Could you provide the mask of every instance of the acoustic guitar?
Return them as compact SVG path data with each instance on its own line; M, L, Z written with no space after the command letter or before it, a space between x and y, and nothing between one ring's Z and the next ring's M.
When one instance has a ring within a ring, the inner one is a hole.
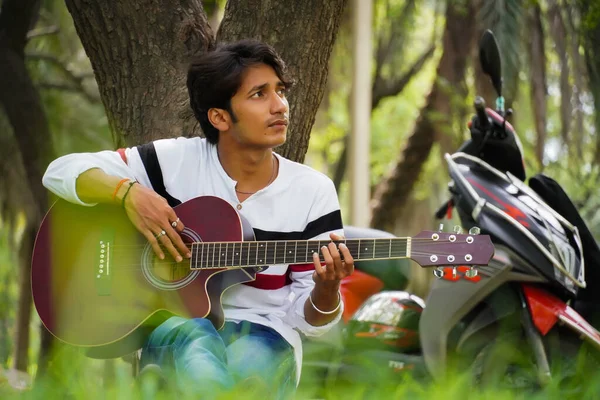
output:
M223 292L234 285L255 280L257 273L274 264L312 263L312 255L331 240L255 241L252 228L232 206L218 197L204 196L190 200L175 207L176 213L187 226L181 235L193 255L179 264L167 255L163 261L158 258L145 238L131 223L122 208L112 205L82 206L59 200L53 205L41 224L35 243L31 275L33 301L43 324L57 338L71 345L84 347L88 356L96 358L113 358L128 354L140 348L151 331L171 316L209 318L217 328L221 328L224 320L220 299ZM403 238L353 239L344 241L355 260L410 258L423 267L470 265L487 265L495 250L489 236L424 231L416 236Z

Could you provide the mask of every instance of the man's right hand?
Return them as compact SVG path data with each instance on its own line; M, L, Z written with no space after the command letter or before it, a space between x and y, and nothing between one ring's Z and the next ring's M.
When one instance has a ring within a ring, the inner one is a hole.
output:
M183 241L179 233L184 230L184 226L183 221L179 220L174 210L163 197L152 190L139 184L133 184L125 198L124 205L126 213L131 221L138 230L145 236L152 246L155 253L160 259L164 259L164 252L160 245L167 249L170 254L177 262L181 262L184 258L190 258L191 254L189 249ZM124 195L131 182L126 182L123 189L119 191L120 199ZM175 227L172 225L176 222ZM164 230L165 234L161 234Z
M126 181L121 177L109 175L99 168L92 168L80 174L76 181L76 190L80 200L86 203L107 203L124 205L127 215L136 228L144 235L151 244L155 253L159 258L164 259L164 254L160 244L167 249L176 261L182 261L183 257L191 257L190 251L183 242L179 234L184 228L183 222L179 220L174 210L170 207L165 199L152 190L137 183L129 188L131 180ZM176 221L175 228L171 224ZM125 202L121 201L125 195Z

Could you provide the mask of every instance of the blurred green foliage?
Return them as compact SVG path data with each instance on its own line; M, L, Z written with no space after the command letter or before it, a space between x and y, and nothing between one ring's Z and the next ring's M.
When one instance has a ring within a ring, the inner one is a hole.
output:
M600 239L600 166L592 164L595 140L594 123L595 110L592 96L582 88L579 94L583 116L583 157L575 158L560 136L560 65L550 35L546 36L548 93L546 122L548 136L543 167L537 164L535 153L536 135L530 98L529 66L523 59L527 38L522 32L526 4L515 0L486 2L480 16L494 31L503 51L506 86L515 85L516 91L511 103L514 110L512 121L524 146L526 167L530 176L542 170L562 184L580 210L593 233ZM32 38L27 46L28 68L41 93L53 137L56 155L79 151L97 151L114 147L90 63L78 39L71 17L62 1L44 0L37 28L57 27L59 32ZM399 95L386 98L373 110L371 120L371 180L373 187L384 178L397 159L414 125L435 77L437 62L441 54L441 28L444 21L438 5L444 2L418 1L410 10L408 0L375 0L374 27L376 34L386 36L395 22L403 21L394 57L380 70L383 75L400 73L417 59L433 42L437 46L434 54ZM341 29L331 57L328 88L312 134L305 162L331 176L344 147L344 138L350 130L349 100L352 78L350 25L346 23ZM72 350L64 349L65 357L54 366L62 375L52 377L57 388L45 387L23 394L15 394L0 376L0 398L64 398L66 388L72 398L100 399L109 398L151 398L152 386L137 387L132 380L129 365L117 360L114 384L104 385L104 362L85 359ZM560 396L557 391L532 396L499 390L474 392L465 377L456 376L450 380L429 385L408 380L402 383L382 381L379 387L330 388L326 398L433 398L462 399L547 398ZM7 227L8 222L0 220L0 368L11 368L18 281L16 248L19 242L19 225ZM446 168L442 161L440 149L436 146L428 160L415 192L416 199L427 199L432 206L445 200ZM34 311L32 320L31 367L28 372L34 374L39 337L39 319ZM470 107L475 93L471 75L469 98L457 99L457 107ZM596 7L581 24L597 24L600 7ZM452 129L458 139L467 137L466 121ZM340 188L342 209L348 205L347 179ZM262 393L246 393L243 388L225 399L242 394L247 398L264 398ZM590 386L589 393L600 393L600 388ZM304 393L310 399L315 393ZM504 11L505 17L497 18Z

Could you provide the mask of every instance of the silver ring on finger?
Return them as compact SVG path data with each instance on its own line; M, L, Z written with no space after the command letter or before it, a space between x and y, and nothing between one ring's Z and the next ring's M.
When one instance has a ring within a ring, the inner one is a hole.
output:
M155 238L158 239L163 236L167 234L166 233L164 230L160 230L162 231L156 235Z
M174 228L176 228L178 224L178 223L180 220L180 218L177 218L176 220L171 223L171 226Z

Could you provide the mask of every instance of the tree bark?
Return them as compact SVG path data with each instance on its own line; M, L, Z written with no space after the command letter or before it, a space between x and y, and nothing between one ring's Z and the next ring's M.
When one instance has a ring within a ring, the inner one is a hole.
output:
M533 4L529 16L529 31L530 35L529 52L530 57L531 105L534 115L534 123L537 134L536 149L536 157L541 169L543 169L543 162L544 150L547 136L546 123L546 117L547 113L546 102L547 89L546 82L546 64L544 40L544 33L542 24L541 11L539 4Z
M475 30L474 5L472 0L461 2L448 2L446 12L446 23L443 38L444 51L438 65L436 77L425 106L421 111L414 130L401 154L398 162L387 178L378 186L374 196L372 226L384 230L392 230L411 194L434 143L438 141L447 141L452 138L452 132L453 96L466 94L464 83L466 68L473 42Z
M567 18L570 42L570 54L572 61L572 66L574 81L573 105L574 113L574 125L572 139L574 143L574 150L575 158L581 160L583 156L584 123L583 122L584 115L581 95L586 92L585 83L587 75L582 57L579 51L581 45L580 40L580 36L576 27L575 18L576 9L575 5L570 5L566 7L567 9Z
M560 62L560 82L561 102L560 106L561 126L561 136L565 145L570 149L571 145L570 137L571 115L572 110L571 103L572 92L569 80L570 70L568 60L568 48L567 41L568 39L566 27L562 14L560 6L557 0L551 0L548 12L548 18L550 22L550 29L555 46L555 51L559 58Z
M600 17L600 4L593 0L580 0L579 5L581 9L583 42L585 51L585 62L589 79L589 89L594 100L595 110L594 116L596 137L596 144L594 154L594 163L600 166Z
M190 136L200 133L200 129L191 111L185 82L190 58L211 48L214 43L214 36L200 1L186 0L140 0L135 2L120 0L101 2L90 0L66 0L66 5L73 18L76 29L94 70L102 101L105 107L115 147L130 146L165 137Z
M29 326L32 302L29 282L31 257L34 238L44 212L48 206L46 192L42 185L42 176L52 156L52 144L47 121L40 97L27 71L24 58L24 49L27 42L27 32L34 26L37 19L40 4L39 0L4 0L0 14L0 104L4 110L13 130L14 135L27 177L27 190L23 190L22 197L30 201L23 201L23 207L34 199L36 205L27 209L27 225L22 240L19 260L21 276L17 322L14 367L19 370L26 371L28 364L29 336ZM40 348L40 354L44 355L49 348ZM49 335L42 327L42 336Z
M482 17L476 19L476 34L473 48L472 61L475 79L474 81L475 85L476 95L481 96L485 101L487 106L491 108L495 108L495 100L497 96L490 77L483 72L479 55L479 42L485 30L490 28L486 23ZM476 15L481 15L483 11L483 4L485 0L476 0ZM502 83L506 84L506 80ZM509 101L513 101L512 97ZM498 34L498 31L493 33Z
M291 122L286 143L276 150L281 154L298 162L303 162L310 138L310 134L318 107L324 94L328 72L328 62L342 17L346 0L331 0L324 2L320 0L289 1L257 0L229 0L217 36L218 41L228 42L244 38L256 38L272 45L281 55L287 65L290 76L298 83L289 95Z
M371 110L374 110L382 100L388 97L399 95L410 82L414 76L416 76L423 66L433 54L435 47L431 45L402 76L386 80L379 80L379 84L374 84L372 91L372 99ZM343 137L343 149L334 169L333 183L338 191L343 181L347 168L348 149L349 141L349 132Z

